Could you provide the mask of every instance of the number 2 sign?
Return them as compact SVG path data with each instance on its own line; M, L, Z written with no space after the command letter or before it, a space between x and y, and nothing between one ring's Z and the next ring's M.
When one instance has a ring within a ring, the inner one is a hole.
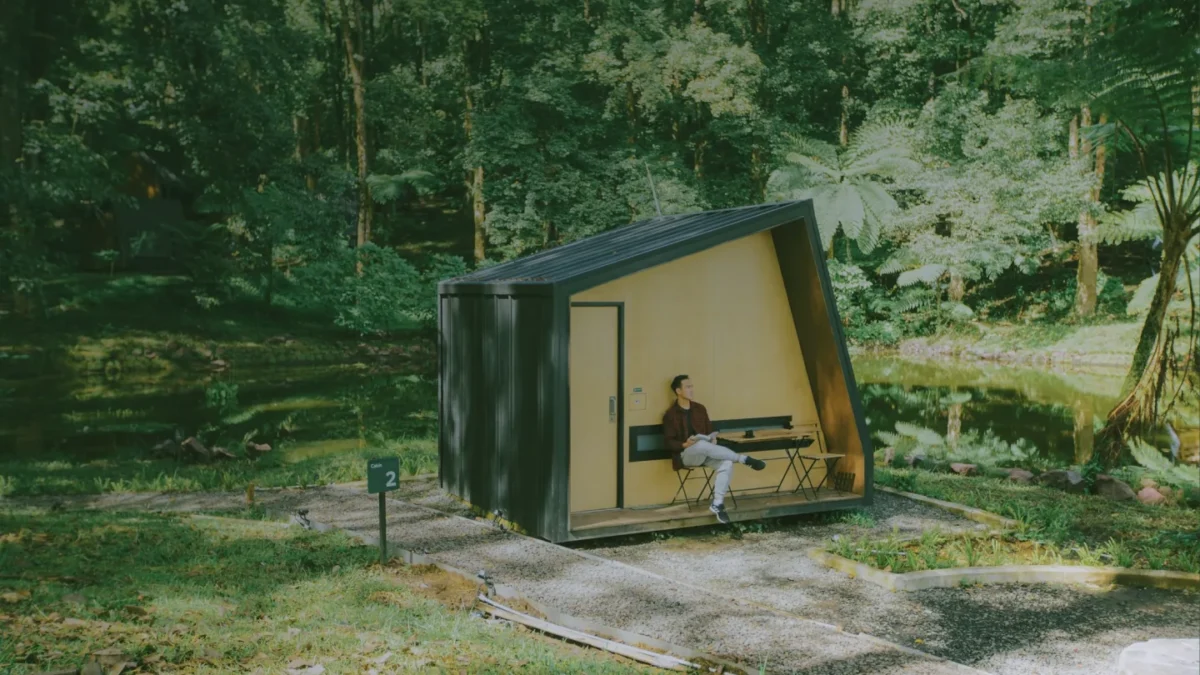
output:
M393 491L398 489L398 479L400 467L399 457L368 460L367 485L369 494L375 494Z
M400 465L399 458L394 457L368 460L367 475L367 482L368 494L379 494L379 529L380 561L381 565L386 565L388 559L387 552L386 507L385 493L397 490L399 486L398 481Z

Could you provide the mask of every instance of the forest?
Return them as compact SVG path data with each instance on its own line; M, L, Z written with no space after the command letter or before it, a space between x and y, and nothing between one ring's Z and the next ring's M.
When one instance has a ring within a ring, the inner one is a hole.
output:
M788 199L813 198L847 336L856 346L887 348L909 339L971 333L981 326L1136 325L1124 390L1099 439L1110 462L1125 449L1124 441L1170 417L1196 427L1196 291L1200 289L1200 6L1193 0L446 0L112 0L6 0L0 16L0 322L14 329L71 315L88 280L128 274L178 279L172 306L202 312L298 312L351 334L385 336L430 323L436 280L654 216Z

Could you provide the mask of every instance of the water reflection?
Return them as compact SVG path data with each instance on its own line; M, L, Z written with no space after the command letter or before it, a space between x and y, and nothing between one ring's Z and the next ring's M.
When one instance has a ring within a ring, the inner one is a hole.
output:
M896 422L906 423L943 433L947 445L954 446L966 433L978 437L989 433L1009 444L1024 443L1035 446L1039 457L1046 465L1084 464L1092 455L1096 424L1118 399L1124 373L1118 370L1078 371L1059 371L994 364L918 361L897 358L864 356L854 359L854 368L871 430L894 431Z
M291 461L393 439L428 438L436 433L436 383L407 373L367 372L351 367L309 367L235 371L217 374L180 373L159 378L47 377L0 381L0 457L7 460L60 458L72 462L101 461L112 457L142 454L164 439L198 436L207 444L238 450L249 440L274 445Z

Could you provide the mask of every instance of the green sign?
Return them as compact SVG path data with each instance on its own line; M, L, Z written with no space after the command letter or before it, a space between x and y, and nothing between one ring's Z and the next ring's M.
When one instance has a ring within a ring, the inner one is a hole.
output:
M398 481L400 466L398 457L368 460L367 485L369 495L397 490L399 486Z

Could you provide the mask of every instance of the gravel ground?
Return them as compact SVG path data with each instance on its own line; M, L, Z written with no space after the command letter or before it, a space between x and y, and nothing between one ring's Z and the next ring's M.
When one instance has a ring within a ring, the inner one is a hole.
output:
M1181 638L1200 637L1200 597L1195 593L1118 587L1108 591L1080 586L1004 585L894 593L820 566L802 554L809 547L822 545L833 536L882 536L896 528L903 537L937 526L947 531L978 528L978 523L891 494L876 492L875 504L862 511L874 521L873 527L800 521L781 529L760 534L745 533L740 541L726 534L710 533L592 549L596 554L665 574L681 574L724 595L749 599L856 632L867 633L999 675L1093 675L1115 672L1119 651L1132 643L1156 637Z
M816 565L804 554L807 548L823 544L832 536L914 535L926 529L965 530L982 528L981 524L883 492L853 525L806 517L761 533L745 532L737 539L729 530L704 530L665 538L646 536L584 547L577 551L504 532L491 525L440 515L412 504L466 515L465 506L437 489L432 481L405 482L389 505L389 541L463 570L486 569L494 579L528 598L576 616L736 660L753 667L765 664L769 672L817 674L971 673L978 669L1000 675L1098 674L1115 672L1116 655L1128 644L1154 637L1196 637L1200 632L1200 606L1196 594L1124 588L1109 590L1041 585L1013 585L894 593ZM334 487L303 490L259 490L258 500L279 513L308 508L310 519L369 536L377 532L377 500L359 488ZM20 503L74 507L206 511L243 508L244 494L126 495L29 500ZM934 660L858 634L868 634L950 660Z

